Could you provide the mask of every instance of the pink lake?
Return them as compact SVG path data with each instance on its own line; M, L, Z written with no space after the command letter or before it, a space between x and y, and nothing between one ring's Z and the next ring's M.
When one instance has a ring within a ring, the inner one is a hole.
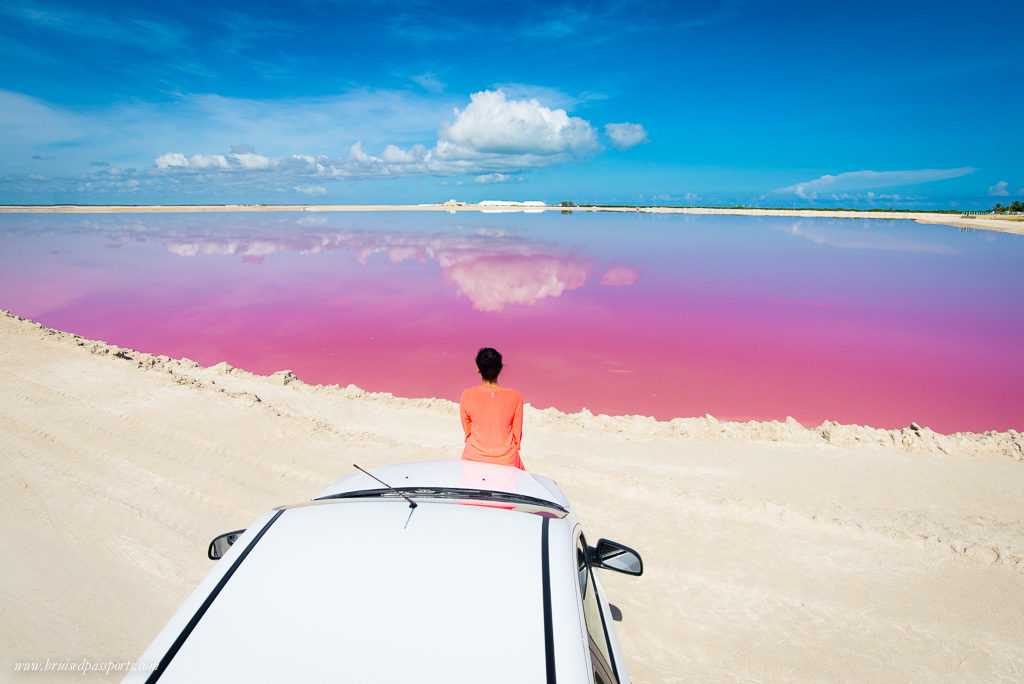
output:
M472 357L479 346L495 346L506 356L502 384L517 387L533 406L668 418L711 414L722 420L783 419L789 414L808 426L827 419L890 428L917 422L940 432L1024 429L1024 237L900 221L629 214L357 213L0 215L0 307L52 327L135 349L212 364L221 361L263 374L287 368L309 383L355 384L367 390L457 399L462 388L476 382Z

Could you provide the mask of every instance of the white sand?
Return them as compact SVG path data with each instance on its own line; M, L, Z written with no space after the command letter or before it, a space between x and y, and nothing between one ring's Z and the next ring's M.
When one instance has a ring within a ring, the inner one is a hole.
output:
M592 540L602 536L632 545L644 555L647 573L639 579L605 573L606 589L624 617L617 626L634 681L1022 681L1024 666L1024 444L1018 433L942 436L922 430L885 431L833 425L807 429L791 423L727 424L704 418L660 423L644 418L526 410L523 459L532 470L551 476L568 492ZM455 457L462 442L456 407L449 401L405 399L348 388L308 386L283 373L265 379L221 364L210 368L110 347L0 314L0 552L4 590L0 597L0 681L93 681L103 675L20 675L12 671L15 661L135 660L209 568L205 546L216 533L244 527L273 505L304 500L357 463L367 468L390 462Z
M911 220L926 224L938 224L966 228L990 230L1024 235L1024 222L1008 217L997 218L991 215L973 216L932 212L904 212L796 209L720 208L690 207L605 207L601 206L573 207L525 205L510 208L476 204L461 203L452 205L438 204L401 205L162 205L140 206L48 205L0 206L0 213L146 213L302 211L309 212L418 211L481 211L486 213L523 211L533 213L545 211L618 212L775 216L810 218L837 218Z

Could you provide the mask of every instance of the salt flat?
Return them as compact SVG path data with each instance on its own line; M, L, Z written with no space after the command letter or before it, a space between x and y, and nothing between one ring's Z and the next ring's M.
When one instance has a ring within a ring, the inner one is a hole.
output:
M608 595L624 616L617 627L634 681L1019 681L1024 675L1024 456L1019 433L947 436L829 425L814 429L785 423L727 424L705 418L670 421L527 409L522 454L528 468L556 479L573 502L590 538L609 537L639 549L647 570L641 579L605 574ZM224 364L205 368L188 361L152 356L61 333L6 314L0 316L0 544L5 588L0 603L4 674L19 660L134 660L212 565L204 555L210 537L246 525L274 505L304 500L352 467L458 456L462 437L455 404L441 399L404 399L354 388L309 386L285 372L262 378Z

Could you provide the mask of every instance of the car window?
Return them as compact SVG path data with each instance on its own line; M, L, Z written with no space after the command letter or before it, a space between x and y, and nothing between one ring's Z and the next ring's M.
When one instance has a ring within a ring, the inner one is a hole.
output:
M604 684L614 684L616 679L613 673L610 651L605 633L605 627L598 596L592 580L585 539L581 535L577 542L577 568L587 630L595 681Z
M588 589L588 569L586 553L579 542L577 545L577 559L578 579L580 586L582 596L586 601Z

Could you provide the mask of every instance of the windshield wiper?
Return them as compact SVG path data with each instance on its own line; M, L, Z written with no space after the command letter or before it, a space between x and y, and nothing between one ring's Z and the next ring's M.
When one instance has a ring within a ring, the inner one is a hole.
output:
M353 464L354 467L374 480L384 485L389 490L402 497L409 505L409 515L403 528L406 530L411 519L413 511L417 508L417 504L408 496L403 494L393 487L376 476L357 465Z

